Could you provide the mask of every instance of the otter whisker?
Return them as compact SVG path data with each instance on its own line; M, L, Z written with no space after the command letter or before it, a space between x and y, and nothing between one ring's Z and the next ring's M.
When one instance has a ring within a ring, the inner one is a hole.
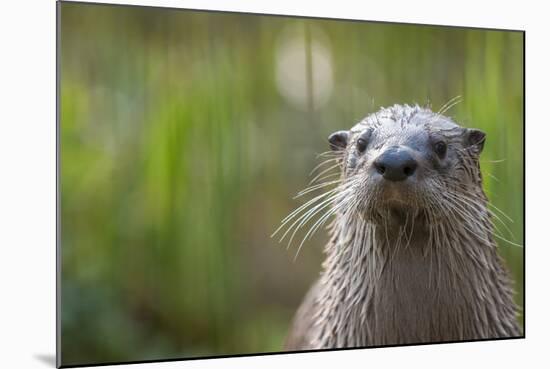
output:
M461 95L457 95L449 100L444 104L442 106L438 111L436 114L436 116L441 116L447 111L455 105L461 102L463 100L462 99Z
M488 172L486 173L485 174L493 179L497 182L500 182L500 180L498 180L498 178L492 174Z
M512 238L515 236L511 230L501 218L494 212L491 209L487 208L483 210L486 210L491 216L491 217L495 219L501 223L505 228ZM462 197L464 198L456 199L458 200L466 202L471 206L473 206L475 211L480 211L478 207L478 204L475 203L473 199L470 199L466 197ZM489 202L486 202L486 205L493 205ZM506 218L510 221L513 222L510 218ZM497 210L496 206L494 206ZM496 226L495 224L492 225ZM506 216L505 213L504 216Z
M317 179L317 182L325 181L326 180L333 177L337 177L341 178L341 173L339 172L333 172L335 173L330 173L322 177Z
M514 223L513 219L510 218L506 213L501 210L496 206L490 202L487 202L488 205L492 207L497 211L509 221L512 223Z
M438 114L441 116L447 112L449 110L458 104L462 102L462 100L459 96L459 99L458 99L444 108L445 109L441 109L441 110Z
M327 151L317 154L317 158L326 157L333 157L337 156L340 157L343 155L340 151L336 151L330 150L328 151Z
M297 230L302 226L313 216L319 211L330 205L333 200L341 194L333 190L332 195L322 201L314 206L304 213L294 221L283 235L279 241L280 243L284 239L289 232L297 225L296 230ZM292 240L292 237L289 242L289 244ZM293 232L296 233L296 231Z
M305 224L314 216L321 211L327 207L331 205L333 200L340 196L346 195L348 190L350 189L346 189L339 192L334 195L329 197L296 220L283 235L280 241L282 241L289 232L294 228L294 231L291 236L287 244L290 245L295 236L297 231ZM296 227L295 225L299 222L299 223Z
M513 246L520 247L524 247L520 244L518 244L502 236L499 229L493 223L493 228L492 228L479 222L474 222L473 226L471 226L467 223L464 224L465 229L466 229L472 234L473 234L485 243L491 246L490 240L487 238L489 234L490 234L504 242ZM475 228L480 228L481 230L486 232L486 236L484 236L476 231ZM495 227L499 232L499 233L493 232ZM449 206L453 206L450 203Z
M484 163L488 163L495 164L501 163L506 161L506 159L487 160L482 160L480 159L479 161Z
M468 199L474 202L474 205L478 205L475 198L474 199L470 199L469 194L472 190L466 186L459 184L454 185L456 186L463 190L464 191L463 195L465 199ZM508 215L493 204L489 201L488 200L485 204L493 208L503 216L509 221L512 223L515 222ZM448 176L446 176L451 178L456 181L459 181L459 179L452 177ZM489 209L487 209L490 213L496 216L496 214Z
M324 224L329 217L329 216L334 214L339 211L344 209L345 211L345 206L347 206L349 202L350 201L345 198L341 200L340 201L340 202L335 205L329 210L314 224L312 226L309 231L304 238L305 241L307 239L311 237L307 237L313 234L318 228Z
M505 242L510 245L513 246L521 248L523 248L523 245L521 244L516 243L505 238L500 235L495 233L494 236L504 242Z
M481 211L480 205L473 200L465 196L461 197L451 193L449 193L446 195L453 197L455 201L459 201L463 203L466 207L472 207L474 213ZM490 214L492 218L493 218L500 222L504 227L512 238L514 238L513 232L511 230L499 216L490 209L486 208L485 210ZM493 222L493 227L499 232L501 231ZM487 204L491 204L488 201ZM488 231L492 231L489 228Z
M309 183L310 184L314 183L320 177L328 172L341 166L340 162L336 164L331 166L325 169L316 175Z
M332 207L321 217L317 220L315 224L313 224L302 240L295 255L294 261L297 257L303 245L307 239L311 238L311 237L315 232L327 219L338 211L339 207Z
M468 212L462 208L460 204L452 200L447 194L443 194L443 199L447 200L446 203L446 207L452 212L448 214L457 214L462 216L463 223L466 228L469 223L474 223L474 228L469 228L471 232L477 236L481 240L485 240L486 235L475 230L476 226L482 229L482 231L489 232L491 231L484 226L475 218Z
M334 158L325 160L318 164L313 168L309 174L309 176L311 176L318 170L323 166L334 162L339 162L341 161L341 157L338 157Z
M317 196L294 210L281 221L281 225L277 229L271 236L272 237L279 232L280 229L289 221L297 215L303 211L316 202L321 200L323 198L337 191L337 189L336 188Z
M341 182L340 178L339 180L334 180L314 185L306 188L300 191L297 195L292 198L296 199L303 196L304 195L322 188L328 186L336 184Z

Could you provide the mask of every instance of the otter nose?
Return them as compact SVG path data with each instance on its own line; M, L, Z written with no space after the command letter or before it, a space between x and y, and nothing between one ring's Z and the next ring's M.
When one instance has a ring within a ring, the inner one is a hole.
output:
M413 175L417 167L417 163L407 150L400 147L391 147L383 153L375 160L373 164L377 171L379 173L386 179L392 181L402 181Z

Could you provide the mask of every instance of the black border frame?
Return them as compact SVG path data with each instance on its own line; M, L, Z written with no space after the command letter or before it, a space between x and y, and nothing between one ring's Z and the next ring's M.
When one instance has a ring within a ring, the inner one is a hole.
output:
M526 30L499 28L491 28L422 23L416 23L359 19L338 18L264 13L238 11L216 10L128 4L114 4L99 2L88 2L68 0L56 0L56 84L55 88L56 98L56 199L56 357L56 368L92 367L114 365L139 364L231 358L293 354L337 351L360 350L368 349L435 345L459 343L485 342L526 339L526 243L526 112ZM267 352L189 357L112 362L105 362L63 365L61 347L61 295L62 291L61 286L62 261L61 256L61 202L60 198L61 184L60 180L61 170L61 143L60 139L61 109L61 7L62 3L96 6L160 9L180 11L189 11L213 13L252 15L278 17L352 22L419 26L453 28L475 30L513 32L522 33L523 37L523 126L523 145L522 149L523 159L523 241L523 308L523 333L519 336L484 339L446 341L355 347L305 350Z

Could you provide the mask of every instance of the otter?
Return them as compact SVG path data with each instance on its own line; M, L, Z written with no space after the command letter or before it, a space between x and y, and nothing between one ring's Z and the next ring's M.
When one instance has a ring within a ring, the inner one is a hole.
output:
M511 280L498 253L494 238L492 218L496 214L487 207L488 200L483 190L479 159L487 136L481 130L462 127L441 113L416 105L394 105L371 114L347 131L338 131L329 137L331 161L338 168L337 179L309 188L306 193L334 183L334 188L316 197L293 212L283 221L283 225L292 223L283 238L294 228L294 233L316 215L323 213L303 240L331 218L330 239L324 250L326 256L320 277L310 289L296 313L285 343L285 350L297 350L376 346L486 339L521 336L518 320L518 309L514 302Z

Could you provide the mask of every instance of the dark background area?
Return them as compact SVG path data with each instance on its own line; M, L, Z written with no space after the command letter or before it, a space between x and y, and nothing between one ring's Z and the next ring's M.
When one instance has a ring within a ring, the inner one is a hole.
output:
M463 101L446 112L462 125L483 129L488 135L482 162L486 190L491 202L511 218L496 223L500 235L518 244L523 244L523 37L519 32L490 31L440 27L308 19L253 15L61 3L61 74L60 101L62 292L62 364L142 360L279 351L291 319L309 285L318 276L326 234L323 230L306 243L295 262L296 244L288 249L270 236L290 211L308 200L291 198L309 182L308 174L318 162L316 155L327 150L326 137L333 131L348 128L379 107L400 103L431 104L434 110L460 94ZM514 278L518 305L523 306L523 248L499 241L500 250Z

